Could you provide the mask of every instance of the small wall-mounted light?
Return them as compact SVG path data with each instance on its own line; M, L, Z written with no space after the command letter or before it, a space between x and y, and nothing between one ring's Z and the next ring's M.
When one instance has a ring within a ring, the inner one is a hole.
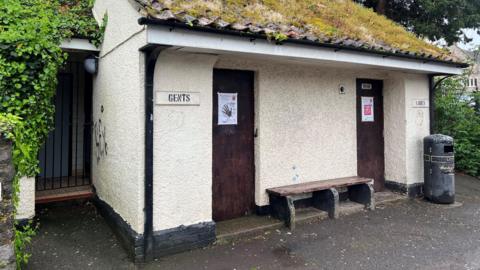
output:
M95 74L97 74L98 70L98 57L94 55L89 55L91 56L86 57L84 61L84 67L87 72L94 75Z
M339 85L339 94L346 94L346 90L345 86L341 85Z

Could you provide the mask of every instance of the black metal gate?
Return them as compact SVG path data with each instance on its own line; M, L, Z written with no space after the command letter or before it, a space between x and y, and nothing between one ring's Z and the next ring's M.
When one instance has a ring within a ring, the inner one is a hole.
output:
M64 72L58 74L58 84L54 100L55 110L54 130L50 132L46 142L39 154L39 158L41 171L36 180L36 190L41 191L81 186L90 185L91 151L91 135L92 83L91 77L88 73L84 72L82 62L69 62Z

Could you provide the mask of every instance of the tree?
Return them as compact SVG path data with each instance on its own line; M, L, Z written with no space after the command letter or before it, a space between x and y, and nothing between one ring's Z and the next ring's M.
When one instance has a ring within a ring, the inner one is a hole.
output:
M397 22L418 35L429 39L435 41L443 38L449 45L459 41L469 42L470 41L461 30L467 28L480 29L480 1L476 0L380 0L354 0L370 8L373 8L376 12L385 16Z
M465 75L446 79L440 84L435 96L435 120L434 132L452 136L455 143L455 165L457 170L462 171L473 176L480 176L480 114L476 110L473 101L478 102L479 97L478 93L471 93L466 91L464 81L467 79Z

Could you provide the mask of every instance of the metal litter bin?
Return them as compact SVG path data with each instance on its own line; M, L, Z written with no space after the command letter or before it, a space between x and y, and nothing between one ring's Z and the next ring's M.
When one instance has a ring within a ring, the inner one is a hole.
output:
M424 138L424 194L427 199L435 203L446 204L454 203L455 199L455 186L454 163L454 145L453 138L445 135L435 134Z

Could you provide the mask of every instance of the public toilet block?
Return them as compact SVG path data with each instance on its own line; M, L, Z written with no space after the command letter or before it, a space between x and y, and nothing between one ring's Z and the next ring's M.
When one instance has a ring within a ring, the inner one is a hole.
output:
M73 129L56 129L57 134L68 137L72 146L43 153L47 168L57 161L49 157L55 152L66 160L56 166L55 178L71 177L73 163L79 181L92 188L99 210L119 236L125 247L136 260L157 257L207 245L215 241L215 223L248 215L269 214L269 197L266 190L275 187L355 176L372 178L374 191L390 189L412 196L421 195L424 178L422 139L431 133L433 76L461 74L465 65L449 58L448 54L417 38L415 47L408 43L390 43L369 29L369 25L359 25L357 31L365 31L371 38L322 36L310 25L281 24L282 11L276 11L271 23L253 21L254 18L222 18L221 1L197 1L196 10L167 1L135 0L97 0L92 13L99 22L106 12L108 20L103 44L98 49L81 38L68 41L62 46L70 55L69 64L60 77L60 90L66 93L62 102L78 105L64 108L64 113L72 116ZM27 218L33 216L36 187L49 188L52 180L45 180L41 175L36 179L23 179L20 214ZM83 67L85 58L93 54L98 64L96 75L87 74ZM399 38L412 35L395 25ZM387 20L369 11L373 23ZM347 1L340 2L353 7L346 12L363 8ZM270 11L275 9L257 3L259 9ZM49 143L58 143L59 135Z

